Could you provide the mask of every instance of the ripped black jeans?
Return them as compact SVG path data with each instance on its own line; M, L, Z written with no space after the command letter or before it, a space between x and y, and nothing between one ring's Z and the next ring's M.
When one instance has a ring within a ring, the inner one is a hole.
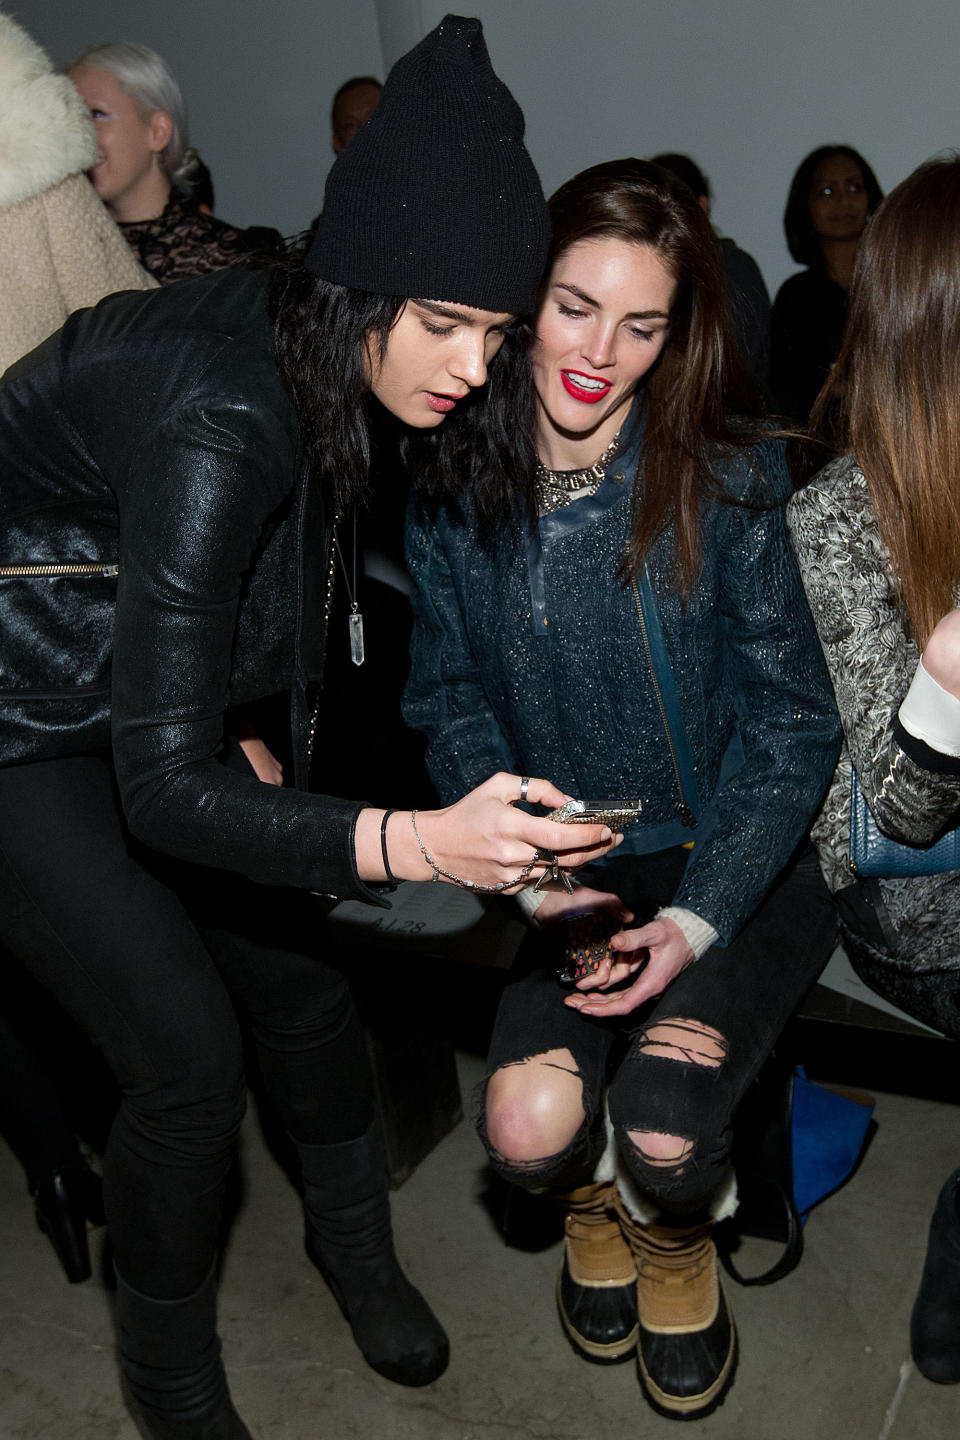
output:
M588 1182L604 1145L603 1100L607 1090L610 1118L626 1168L661 1215L687 1215L701 1210L728 1173L734 1111L806 991L815 982L835 945L835 915L813 851L807 846L783 873L746 926L727 947L714 946L676 978L662 994L628 1016L608 1019L584 1017L562 1003L566 989L553 978L549 936L533 932L521 950L516 976L504 990L493 1033L487 1074L555 1049L569 1050L581 1083L585 1120L571 1144L562 1152L520 1165L510 1163L487 1142L485 1121L486 1080L478 1091L478 1128L497 1172L525 1189L570 1188ZM674 894L688 854L680 848L649 857L624 856L583 875L593 886L618 893L642 924ZM670 1165L645 1154L628 1137L628 1132L675 1136L684 1140L682 1158ZM668 1022L679 1022L671 1056L649 1041L649 1031ZM702 1063L705 1051L714 1053L713 1063ZM705 1031L720 1037L711 1045Z

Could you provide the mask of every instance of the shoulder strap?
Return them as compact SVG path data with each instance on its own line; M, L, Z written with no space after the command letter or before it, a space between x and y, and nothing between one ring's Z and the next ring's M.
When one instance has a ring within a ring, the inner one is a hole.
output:
M634 579L633 588L644 636L651 673L660 702L663 721L681 792L681 813L688 811L691 818L685 822L695 826L702 811L702 804L692 754L686 732L648 566L644 565L642 573Z

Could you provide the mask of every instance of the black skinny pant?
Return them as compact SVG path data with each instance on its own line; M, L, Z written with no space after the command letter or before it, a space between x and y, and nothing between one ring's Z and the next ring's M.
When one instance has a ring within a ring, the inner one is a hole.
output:
M0 1013L0 1131L22 1163L31 1183L41 1181L53 1170L61 1173L80 1170L84 1163L73 1129L65 1113L57 1085L40 1055L4 1014ZM44 1010L50 1010L49 1002L44 998Z
M136 1291L167 1300L192 1294L201 1286L215 1258L225 1185L244 1108L242 1049L235 1004L248 1012L263 1077L282 1124L298 1142L332 1144L363 1134L373 1119L372 1091L363 1040L346 981L334 963L316 957L323 944L323 918L315 899L301 892L260 887L239 877L169 861L131 840L124 827L109 760L85 755L0 769L0 937L75 1019L104 1054L123 1094L104 1160L105 1205L118 1270Z
M727 947L714 946L676 978L663 993L632 1014L607 1020L583 1016L563 1004L564 993L548 964L554 942L536 935L519 959L520 976L504 990L493 1034L487 1074L550 1050L569 1049L581 1082L586 1119L567 1150L522 1166L512 1165L489 1146L483 1120L486 1081L478 1090L478 1125L496 1170L515 1183L532 1189L554 1186L569 1188L587 1182L604 1143L602 1112L604 1092L608 1085L610 1117L627 1169L662 1214L689 1214L702 1208L724 1177L729 1163L734 1111L794 1010L829 958L835 939L834 907L809 846L779 879L748 923ZM590 873L591 884L618 894L642 923L674 894L687 856L682 849L644 857L622 856ZM722 1056L715 1066L669 1056L648 1045L648 1030L667 1021L694 1022L680 1043L698 1051L696 1027L706 1027L720 1035ZM689 1157L674 1166L649 1161L625 1135L629 1131L677 1136L689 1143Z

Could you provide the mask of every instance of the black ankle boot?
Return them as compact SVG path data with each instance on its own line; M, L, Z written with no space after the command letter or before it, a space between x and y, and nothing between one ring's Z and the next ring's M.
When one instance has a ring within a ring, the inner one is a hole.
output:
M949 1177L941 1189L930 1225L928 1247L920 1286L911 1317L911 1351L917 1367L926 1378L945 1384L960 1383L960 1217L957 1210L960 1197L960 1168Z
M73 1171L51 1171L32 1180L30 1188L38 1226L49 1238L70 1283L79 1283L91 1277L91 1268L87 1232L87 1220L97 1225L104 1222L100 1178L87 1168Z
M231 1402L220 1354L220 1342L216 1330L216 1276L213 1270L204 1285L193 1296L171 1301L151 1299L130 1288L118 1273L116 1307L119 1356L123 1375L125 1401L144 1440L253 1440Z
M375 1126L354 1141L328 1145L296 1145L302 1168L307 1252L329 1286L350 1325L359 1348L372 1368L396 1383L412 1386L427 1385L444 1373L450 1356L447 1337L424 1298L403 1274L393 1248L385 1161Z

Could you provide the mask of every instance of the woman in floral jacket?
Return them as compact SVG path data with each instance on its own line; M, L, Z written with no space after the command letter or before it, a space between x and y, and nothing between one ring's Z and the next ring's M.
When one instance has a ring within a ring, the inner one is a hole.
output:
M872 221L859 251L844 347L814 413L814 423L839 413L844 453L790 502L789 519L807 593L837 694L846 741L828 797L813 830L827 882L835 893L848 955L865 982L918 1019L960 1038L960 872L873 880L856 877L849 863L851 766L880 830L920 846L935 839L955 818L960 801L960 511L956 480L960 437L960 158L924 164L892 193ZM925 1273L913 1315L912 1344L917 1365L933 1380L960 1382L960 1229L957 1169L944 1186L935 1212Z

